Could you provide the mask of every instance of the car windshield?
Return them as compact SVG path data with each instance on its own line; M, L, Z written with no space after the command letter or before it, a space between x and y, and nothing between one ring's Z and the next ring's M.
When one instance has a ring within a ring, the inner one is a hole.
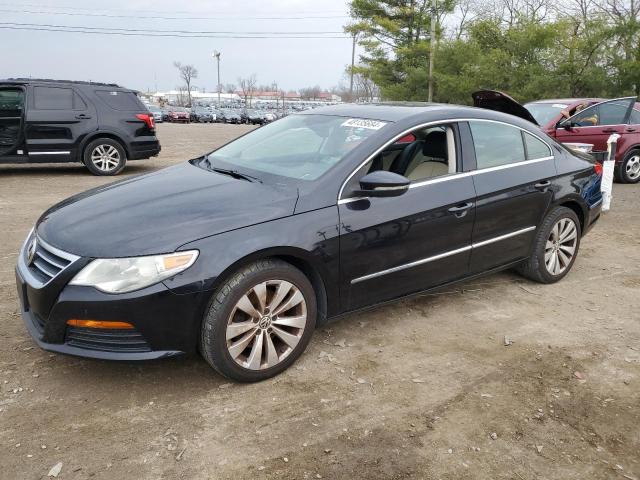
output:
M560 114L563 109L567 108L568 105L560 103L530 103L525 105L525 107L532 115L540 126L544 126Z
M346 156L354 147L386 125L386 122L364 119L351 119L337 116L317 115L292 115L262 127L228 144L213 152L208 156L209 164L214 168L222 165L223 168L245 168L255 172L259 172L307 181L315 180Z

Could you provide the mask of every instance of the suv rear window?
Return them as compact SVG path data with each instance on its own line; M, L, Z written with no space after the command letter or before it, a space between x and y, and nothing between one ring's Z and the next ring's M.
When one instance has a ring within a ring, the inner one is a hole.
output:
M123 111L144 111L146 110L139 100L135 92L102 90L96 90L95 94L110 107L116 110Z

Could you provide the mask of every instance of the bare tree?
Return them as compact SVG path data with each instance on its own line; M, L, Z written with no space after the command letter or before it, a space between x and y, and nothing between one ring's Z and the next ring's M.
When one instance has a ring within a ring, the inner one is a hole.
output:
M321 87L317 85L316 86L304 88L299 91L301 98L307 100L315 100L319 98L322 91Z
M177 61L174 61L174 66L178 69L180 78L184 81L187 91L188 102L188 106L191 106L191 93L192 81L198 77L198 72L196 68L192 65L184 65Z
M251 106L251 102L253 95L256 90L257 80L256 74L253 74L247 78L239 77L237 81L245 103L245 107Z
M186 106L189 99L187 92L189 90L184 86L179 86L177 87L176 88L177 92L176 101L177 105L182 107Z
M237 88L235 84L229 83L227 83L224 87L224 91L227 93L235 93Z

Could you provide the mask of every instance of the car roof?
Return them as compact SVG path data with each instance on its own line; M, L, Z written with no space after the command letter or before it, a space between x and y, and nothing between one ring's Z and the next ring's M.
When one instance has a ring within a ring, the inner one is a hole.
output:
M530 122L524 121L517 117L504 113L491 110L461 105L414 102L398 102L400 103L356 104L340 104L308 110L296 113L298 115L332 115L353 118L360 118L392 122L400 122L420 117L428 121L443 119L470 118L487 119L510 123L516 125L526 124L530 128L536 126Z
M592 102L599 102L604 101L604 99L596 98L561 98L559 99L546 99L538 100L526 103L526 105L533 104L548 104L559 103L571 105L571 104L585 102L585 101Z
M85 81L64 80L50 79L28 78L11 78L7 79L0 79L0 84L7 84L25 85L33 83L69 84L79 85L102 86L117 88L126 88L116 84L112 83L108 83Z

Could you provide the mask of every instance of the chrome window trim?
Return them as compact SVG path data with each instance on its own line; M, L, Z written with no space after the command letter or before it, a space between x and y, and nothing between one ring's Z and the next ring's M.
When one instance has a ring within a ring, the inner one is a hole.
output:
M396 141L414 130L436 125L464 122L478 121L502 124L518 129L533 136L541 141L548 147L550 152L553 152L550 144L538 135L529 131L522 127L510 123L497 120L474 118L459 118L457 119L443 119L424 123L413 126L405 130L401 133L397 135L377 149L355 168L347 177L340 188L337 199L337 204L339 205L359 200L366 197L361 197L355 198L349 197L345 199L341 198L346 185L359 170L383 150ZM409 188L415 188L414 186L422 186L458 178L463 178L467 176L528 164L546 160L553 159L553 155L551 156L511 163L494 167L466 172L458 172L410 184Z
M534 230L538 227L535 226L531 226L483 241L471 244L466 246L412 262L394 267L355 278L349 282L353 285L368 280L414 267L451 256L488 245L494 243Z

